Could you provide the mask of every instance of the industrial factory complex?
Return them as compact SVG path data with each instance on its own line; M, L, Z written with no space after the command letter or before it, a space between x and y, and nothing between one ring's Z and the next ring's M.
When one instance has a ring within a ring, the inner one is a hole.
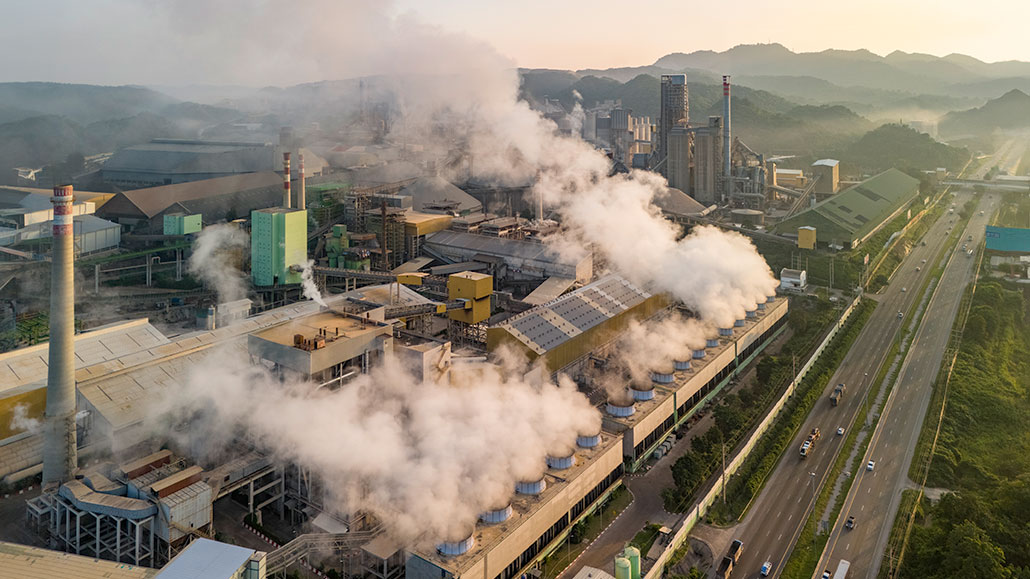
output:
M721 328L671 294L620 271L590 244L573 252L552 241L564 233L562 215L529 196L533 183L489 185L473 180L471 154L451 151L437 160L415 144L389 144L387 107L362 106L362 142L315 143L287 128L272 142L158 139L116 151L98 173L111 192L0 187L0 256L24 269L0 270L0 291L37 274L49 290L43 336L0 353L0 485L41 487L25 503L24 524L37 540L34 547L0 542L0 569L49 569L61 576L260 579L299 565L354 563L358 575L387 579L520 579L528 576L631 474L650 467L683 424L697 416L786 326L790 298L768 289ZM512 353L522 357L526 381L572 383L598 415L600 427L579 433L571 452L539 458L541 477L516 482L509 500L492 506L459 534L400 545L373 512L339 512L336 481L269 448L268 441L239 432L219 450L194 427L199 416L169 416L168 406L233 359L275 385L301 385L331 396L398 359L417 384L475 389L474 371L499 367ZM711 224L780 235L786 243L855 248L907 208L918 194L918 182L895 169L842 188L836 160L820 160L809 171L784 170L731 135L729 76L723 78L724 114L691 122L686 75L661 76L661 113L655 124L610 101L587 108L580 136L608 155L613 175L631 168L659 172L670 187L657 193L651 215L675 234ZM618 350L631 325L655 326L664 321L704 322L701 342L680 345L678 356L632 372ZM227 503L246 511L248 527L268 548L252 549L216 541L218 509ZM543 115L571 132L567 113L549 100ZM805 272L787 270L787 293L805 292ZM293 532L275 541L261 533L272 520ZM102 313L80 311L92 299L108 304ZM42 304L42 290L26 284L20 288ZM787 205L767 231L765 218Z

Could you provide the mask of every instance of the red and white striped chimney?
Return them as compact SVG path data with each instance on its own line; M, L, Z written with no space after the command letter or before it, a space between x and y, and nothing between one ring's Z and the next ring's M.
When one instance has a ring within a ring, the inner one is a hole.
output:
M305 174L304 153L299 153L299 177L298 200L297 207L300 209L306 209L306 195Z
M291 178L290 157L290 152L283 152L284 176L283 203L283 208L291 208L291 189L290 182Z
M72 186L54 186L52 201L54 217L52 229L53 241L48 378L46 396L43 462L43 485L48 486L70 480L77 467L75 367L74 340L74 300Z

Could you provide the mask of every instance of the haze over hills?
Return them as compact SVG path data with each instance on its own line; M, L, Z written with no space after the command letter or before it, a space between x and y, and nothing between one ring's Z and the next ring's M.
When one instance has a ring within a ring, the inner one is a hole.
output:
M951 112L945 115L939 122L939 131L943 136L982 136L989 135L997 130L1024 128L1030 126L1030 96L1019 90L1013 89L1000 97L989 101L981 107L968 110Z

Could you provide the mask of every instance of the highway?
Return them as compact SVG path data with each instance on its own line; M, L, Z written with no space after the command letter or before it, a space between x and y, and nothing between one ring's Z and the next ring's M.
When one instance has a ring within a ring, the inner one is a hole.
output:
M757 577L763 561L773 562L773 575L778 576L792 549L810 512L819 489L825 484L830 469L846 437L835 434L838 426L850 430L880 365L899 330L908 320L898 318L898 312L907 312L916 300L922 299L915 290L921 286L932 267L922 267L933 260L955 216L946 214L930 227L924 238L926 245L916 245L900 266L888 286L879 295L868 297L878 300L879 304L831 379L825 386L823 394L782 457L743 521L734 530L734 537L744 541L744 553L734 571L734 577ZM808 458L801 459L799 449L811 429L817 426L823 435ZM829 394L837 383L845 383L848 389L837 407L830 405ZM724 554L716 550L716 561Z
M852 578L876 577L903 491L911 485L907 476L923 421L964 290L975 274L975 255L969 256L959 248L954 250L899 373L896 384L885 406L861 465L875 460L874 470L860 468L835 526L832 531L817 572L821 569L834 569L840 559L850 560ZM971 234L973 239L970 248L982 242L985 226L993 210L994 196L985 195L961 236L963 244ZM854 516L856 523L853 530L844 529L844 523L848 516Z
M712 546L716 562L721 558L729 541L736 537L744 542L744 552L734 570L734 577L757 577L763 561L773 562L772 576L778 576L787 560L813 507L818 491L827 481L829 470L841 450L844 437L834 434L840 425L850 431L874 378L899 330L909 320L897 318L899 312L908 312L913 304L924 297L908 290L920 288L933 267L933 260L942 244L946 242L951 224L957 221L957 212L970 197L969 192L959 192L954 199L956 214L945 213L922 238L927 244L915 246L899 267L886 288L875 298L879 304L830 381L825 385L823 395L780 460L742 522ZM984 167L969 174L969 178L980 179L993 164L1005 167L1019 162L1024 146L1011 140L1004 144ZM821 428L822 438L808 458L800 458L798 449L813 427ZM847 383L847 391L839 406L831 407L827 397L837 383ZM922 422L923 413L913 420Z

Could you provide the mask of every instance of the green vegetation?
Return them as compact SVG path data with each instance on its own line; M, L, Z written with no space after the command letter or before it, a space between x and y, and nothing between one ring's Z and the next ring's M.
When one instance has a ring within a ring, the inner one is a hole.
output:
M794 355L801 364L822 338L827 327L836 319L837 313L827 301L810 298L795 298L791 305L790 326L793 334L777 356L765 356L760 359L756 368L758 386L727 396L715 410L715 427L692 441L690 450L672 465L675 486L662 492L666 507L671 512L682 511L693 503L698 490L721 463L723 441L731 449L741 441L793 376ZM804 416L819 397L833 367L853 340L875 305L864 301L852 315L846 328L816 363L799 386L796 393L735 475L727 482L727 505L720 503L713 505L710 515L715 521L726 522L738 519L758 491Z
M945 167L955 171L965 165L970 156L969 151L950 146L936 141L928 135L899 124L886 124L866 134L851 146L841 155L847 170L857 169L861 172L874 174L891 167L915 167L925 169Z
M1030 227L1030 197L1024 193L1014 192L1006 192L1003 197L1002 209L998 216L998 220L997 225L1005 227Z
M646 557L658 535L661 526L656 524L647 524L642 530L638 532L630 542L630 546L636 547L641 552L641 558Z
M997 130L1010 130L1015 128L1026 127L1030 118L1030 96L1015 88L997 98L990 100L981 107L963 111L950 112L939 121L939 130L942 135L973 135L984 136L992 134Z
M547 557L542 561L542 579L553 579L572 563L632 501L634 497L621 485L614 489L607 499L591 514L584 518L574 525L565 542L559 546Z
M976 290L950 382L947 405L927 484L955 490L917 516L902 565L901 577L1026 577L1030 562L1030 494L1030 385L1030 326L1024 316L1028 301L1025 295L996 282L981 283Z

